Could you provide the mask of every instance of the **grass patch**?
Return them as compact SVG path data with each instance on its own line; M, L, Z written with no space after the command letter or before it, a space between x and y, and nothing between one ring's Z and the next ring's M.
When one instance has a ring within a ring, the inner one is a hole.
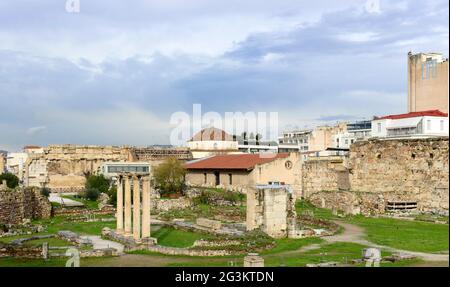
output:
M71 222L66 220L66 217L62 216L59 216L49 219L33 221L33 223L45 225L47 226L47 233L55 234L59 231L63 230L67 230L75 232L80 234L91 235L100 235L101 231L104 227L108 227L114 229L116 225L116 221L100 222Z
M316 264L326 262L331 262L331 261L345 264L350 262L352 260L361 258L362 249L366 246L352 243L342 243L340 242L331 244L323 245L321 248L309 251L299 254L276 254L268 256L263 256L265 260L265 266L269 266L274 267L278 266L295 267L302 267L310 263Z
M316 207L309 202L304 200L298 200L295 205L296 211L298 215L307 214L312 213L314 217L324 219L336 219L339 218L333 215L332 216L332 211L328 209L320 208Z
M346 220L349 222L361 226L366 230L368 240L378 244L406 250L433 253L448 250L449 246L449 229L448 225L429 223L425 222L404 220L388 218L371 218L360 216L354 216Z
M191 247L196 240L203 239L207 239L213 237L208 235L199 233L190 232L182 230L178 230L170 227L163 227L158 230L152 233L152 237L157 238L159 245L171 247L177 247L182 248Z

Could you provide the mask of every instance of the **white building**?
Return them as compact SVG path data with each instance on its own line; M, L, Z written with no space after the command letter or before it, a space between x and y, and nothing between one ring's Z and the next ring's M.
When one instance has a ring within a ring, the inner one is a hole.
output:
M206 128L194 135L194 136L187 144L191 152L194 159L197 159L209 156L223 154L241 153L238 147L238 143L233 137L224 131L220 129L214 128Z
M24 169L28 156L28 154L23 152L12 152L7 154L6 163L6 168L7 172L11 173L17 176L22 183L24 179Z
M150 163L144 162L107 162L103 164L102 164L98 172L99 174L103 174L106 178L112 178L117 176L118 174L123 173L149 173L151 169L151 167Z
M349 149L351 144L355 143L355 142L367 139L371 137L371 121L367 120L368 121L358 121L346 124L346 129L334 135L334 148Z
M438 110L430 110L428 111L412 112L404 114L391 115L382 117L375 118L372 122L372 137L377 138L390 138L413 137L425 137L444 136L448 136L448 114L441 112Z

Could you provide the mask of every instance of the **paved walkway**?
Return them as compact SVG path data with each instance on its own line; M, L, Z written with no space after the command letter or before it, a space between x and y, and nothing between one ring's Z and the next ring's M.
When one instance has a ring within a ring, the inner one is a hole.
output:
M50 193L49 197L49 201L52 202L58 203L64 206L69 207L83 207L84 205L84 204L78 201L72 200L73 199L62 198L59 193ZM64 195L72 195L68 193L67 193Z
M408 254L413 255L426 261L449 261L449 254L439 254L418 252L403 250L387 246L379 245L371 242L365 239L366 234L363 228L352 224L346 223L339 221L335 221L335 223L344 228L344 233L326 237L321 237L329 243L340 242L350 242L372 247L383 249L390 252L394 252Z
M100 236L79 236L83 239L86 239L91 241L93 245L93 249L98 249L113 248L117 250L119 254L123 254L124 249L124 245L117 242L102 239Z

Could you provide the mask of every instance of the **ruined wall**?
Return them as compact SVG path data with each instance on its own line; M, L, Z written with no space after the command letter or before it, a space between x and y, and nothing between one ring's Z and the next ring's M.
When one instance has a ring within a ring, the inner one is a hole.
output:
M350 188L348 171L344 166L344 159L339 157L331 158L327 157L325 158L311 158L303 164L302 177L302 197L307 198L316 192L340 190L346 190Z
M270 236L276 238L280 238L287 237L291 229L295 229L295 219L296 217L294 199L293 195L285 188L250 188L247 193L247 199L246 222L247 230L251 231L259 228Z
M26 181L29 186L46 186L55 191L78 191L84 187L86 174L94 174L104 162L117 161L126 161L130 159L130 152L128 147L102 146L87 146L65 145L51 145L44 149L44 153L32 155L27 162L27 172Z
M364 192L381 193L390 197L384 200L396 201L417 201L419 210L430 211L436 209L443 209L448 210L448 201L449 143L448 138L432 138L428 139L377 140L356 143L351 147L349 160L350 178L350 185L352 190Z
M24 188L22 189L0 191L0 223L15 224L23 223L21 222L25 219L49 218L51 215L51 205L47 198L41 194L39 188Z
M351 146L348 160L342 163L327 161L309 161L305 163L303 171L303 195L315 205L327 208L334 208L348 213L355 214L384 213L387 205L410 202L417 205L417 210L428 212L448 212L449 199L448 180L448 152L449 143L448 138L431 138L429 139L414 139L372 140L356 143Z

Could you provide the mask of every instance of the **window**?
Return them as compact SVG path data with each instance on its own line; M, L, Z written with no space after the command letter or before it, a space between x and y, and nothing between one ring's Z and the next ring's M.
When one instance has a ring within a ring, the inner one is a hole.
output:
M207 182L207 173L204 173L204 184L208 183Z
M431 120L427 120L427 130L430 130L431 128Z
M351 138L351 144L355 143L354 142L353 138L352 140Z
M346 139L345 142L346 146L348 143L348 139Z
M232 175L230 172L229 177L229 184L232 185Z
M440 120L440 130L443 131L444 129L444 120Z
M381 123L377 123L378 133L381 133Z

